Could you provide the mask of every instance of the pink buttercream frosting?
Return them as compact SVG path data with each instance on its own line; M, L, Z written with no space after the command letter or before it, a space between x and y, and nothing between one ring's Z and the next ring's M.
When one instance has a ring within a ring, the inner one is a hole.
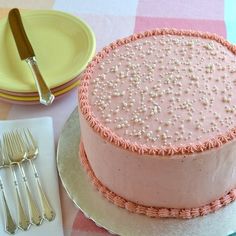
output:
M152 217L171 217L190 218L204 215L217 210L235 200L236 192L236 161L235 157L236 149L236 127L234 122L236 115L236 96L234 92L236 85L235 55L236 47L217 35L191 31L180 30L158 29L130 36L112 43L99 52L88 66L82 77L79 93L79 106L81 133L83 144L80 149L82 161L97 189L111 202L132 212L143 214Z
M234 139L236 135L234 119L236 115L236 96L234 92L236 82L235 47L219 36L198 32L162 29L150 31L119 40L104 48L93 60L87 68L81 81L79 100L81 110L90 126L106 140L127 150L141 154L169 156L181 154L191 154L197 152L202 152L217 147Z
M97 178L92 169L88 161L86 153L84 149L83 143L81 141L80 146L80 156L81 162L87 173L91 179L93 184L104 197L119 207L124 208L133 213L136 213L146 215L150 217L161 218L165 217L166 218L179 218L188 219L193 218L211 213L230 203L236 199L236 189L233 189L226 194L222 197L206 205L195 208L188 208L190 209L182 208L167 208L153 207L145 206L132 202L121 197L102 184Z

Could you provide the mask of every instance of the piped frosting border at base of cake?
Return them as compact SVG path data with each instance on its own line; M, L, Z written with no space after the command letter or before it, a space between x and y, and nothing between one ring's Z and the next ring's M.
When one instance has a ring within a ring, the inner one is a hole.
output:
M95 175L90 165L82 142L80 142L79 154L82 165L90 178L93 184L102 195L107 199L114 204L119 207L124 208L130 212L145 215L149 217L158 218L176 218L189 219L194 218L199 216L203 216L216 211L232 202L236 199L236 189L233 189L226 194L222 197L210 203L203 206L188 209L186 208L179 209L175 208L168 208L162 207L162 208L143 206L127 200L116 194L110 190L99 181Z
M145 145L135 143L125 139L117 135L108 128L103 125L93 114L89 103L88 92L89 82L96 66L98 64L110 53L117 48L124 45L142 38L158 35L172 35L200 37L200 38L213 40L221 44L233 53L236 54L236 47L223 38L214 34L205 33L196 31L185 30L167 29L156 29L141 33L135 34L123 39L120 39L106 47L94 57L90 64L87 67L82 77L79 92L79 101L80 109L83 115L87 121L90 127L104 139L109 142L119 147L132 152L135 152L141 155L148 154L148 155L167 156L190 154L202 152L213 148L217 148L230 141L234 140L236 136L236 127L232 128L227 132L223 134L217 136L206 141L193 144L184 145L178 146L168 146L152 147Z

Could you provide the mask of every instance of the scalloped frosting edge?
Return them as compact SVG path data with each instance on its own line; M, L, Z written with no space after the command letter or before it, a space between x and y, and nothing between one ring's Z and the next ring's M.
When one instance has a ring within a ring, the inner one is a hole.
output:
M135 203L125 199L110 190L105 186L101 183L95 175L89 163L82 141L81 140L79 148L79 154L81 163L87 174L89 176L92 183L95 187L106 199L114 204L119 207L127 210L130 212L145 215L149 217L158 218L176 218L189 219L197 217L206 215L212 213L225 206L232 202L236 199L236 189L230 190L227 194L220 198L206 205L194 208L177 208L153 207L141 205Z
M88 93L89 82L96 66L98 64L112 51L117 48L124 45L142 38L158 35L172 35L200 37L200 38L213 40L220 43L233 53L236 54L236 47L223 38L215 34L205 33L197 31L186 30L168 29L153 29L155 30L146 31L142 33L134 34L130 36L116 41L105 47L99 52L97 54L89 64L84 72L82 76L80 85L79 90L79 106L83 116L87 121L90 127L104 139L114 145L129 151L137 153L141 155L147 154L147 155L170 156L177 155L190 154L202 152L209 150L213 148L217 148L228 142L233 140L236 136L236 127L232 128L228 132L224 133L206 141L195 144L182 145L178 146L166 146L156 147L139 144L130 141L119 136L103 125L94 115L89 104Z

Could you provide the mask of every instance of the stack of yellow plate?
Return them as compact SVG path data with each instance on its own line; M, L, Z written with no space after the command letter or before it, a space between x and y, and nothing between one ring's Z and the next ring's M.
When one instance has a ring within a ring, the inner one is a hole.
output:
M78 18L62 12L56 11L45 11L40 10L23 12L22 17L26 32L35 52L40 70L47 84L50 88L55 96L58 97L66 93L78 85L79 81L79 76L93 56L95 51L95 36L89 26ZM15 103L31 104L38 103L38 95L31 72L26 63L20 59L8 21L5 17L0 22L0 99L10 102Z

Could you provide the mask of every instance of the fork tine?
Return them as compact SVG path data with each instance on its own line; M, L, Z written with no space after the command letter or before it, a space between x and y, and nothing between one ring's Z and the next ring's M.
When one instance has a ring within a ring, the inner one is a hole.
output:
M16 136L16 131L11 131L10 135L11 135L12 140L16 149L19 150L20 147L19 144L18 140Z
M31 147L32 146L26 133L25 129L22 129L20 133L19 134L21 137L22 142L24 146L24 148L28 150L30 146Z
M17 130L13 131L10 133L11 141L12 142L15 153L15 154L22 155L23 155L24 151L22 147L20 142L19 141L16 131Z
M9 142L7 134L5 134L7 133L3 134L3 141L5 147L7 147L3 149L4 151L5 156L8 157L10 156L8 155L12 155L12 149L10 144L9 146Z
M30 142L33 147L34 148L38 147L37 146L35 139L34 140L33 136L28 128L27 127L26 132L24 132L26 137L29 142L29 144Z
M13 149L14 153L18 153L19 154L24 152L24 150L20 142L19 143L19 139L17 135L17 131L12 131L10 132L9 133L9 137L10 143L13 145L11 145Z
M18 130L15 130L14 135L15 140L17 144L17 145L21 152L24 152L24 148L25 150L23 142L21 135L20 135Z
M9 143L12 148L13 152L14 153L18 153L18 150L17 145L13 136L13 134L14 133L10 132L8 134L9 139Z
M6 147L3 149L3 153L6 154L6 150L8 146L7 146L5 134L3 134L3 145Z
M33 146L32 145L26 132L26 129L24 129L23 131L24 137L24 141L26 142L26 146L28 150L29 149Z
M13 149L13 154L14 152L17 153L19 152L19 145L18 147L17 142L13 131L12 131L8 133L9 135L9 140L12 145L11 145Z
M9 155L6 150L8 148L7 145L5 137L5 134L3 134L3 138L1 143L0 141L1 145L1 149L2 157L4 165L8 165L6 166L10 165L9 156L7 155ZM3 149L2 143L3 142L4 147Z
M6 133L6 138L8 145L9 149L13 150L12 151L13 154L15 152L15 148L11 140L10 133Z
M17 130L17 134L19 141L21 144L21 145L26 152L30 149L32 145L31 144L29 138L28 138L26 133L25 130L26 129L20 129L22 130Z
M2 145L2 141L0 139L0 153L2 157L3 150Z
M3 167L4 165L4 161L2 149L1 139L0 141L0 167Z

